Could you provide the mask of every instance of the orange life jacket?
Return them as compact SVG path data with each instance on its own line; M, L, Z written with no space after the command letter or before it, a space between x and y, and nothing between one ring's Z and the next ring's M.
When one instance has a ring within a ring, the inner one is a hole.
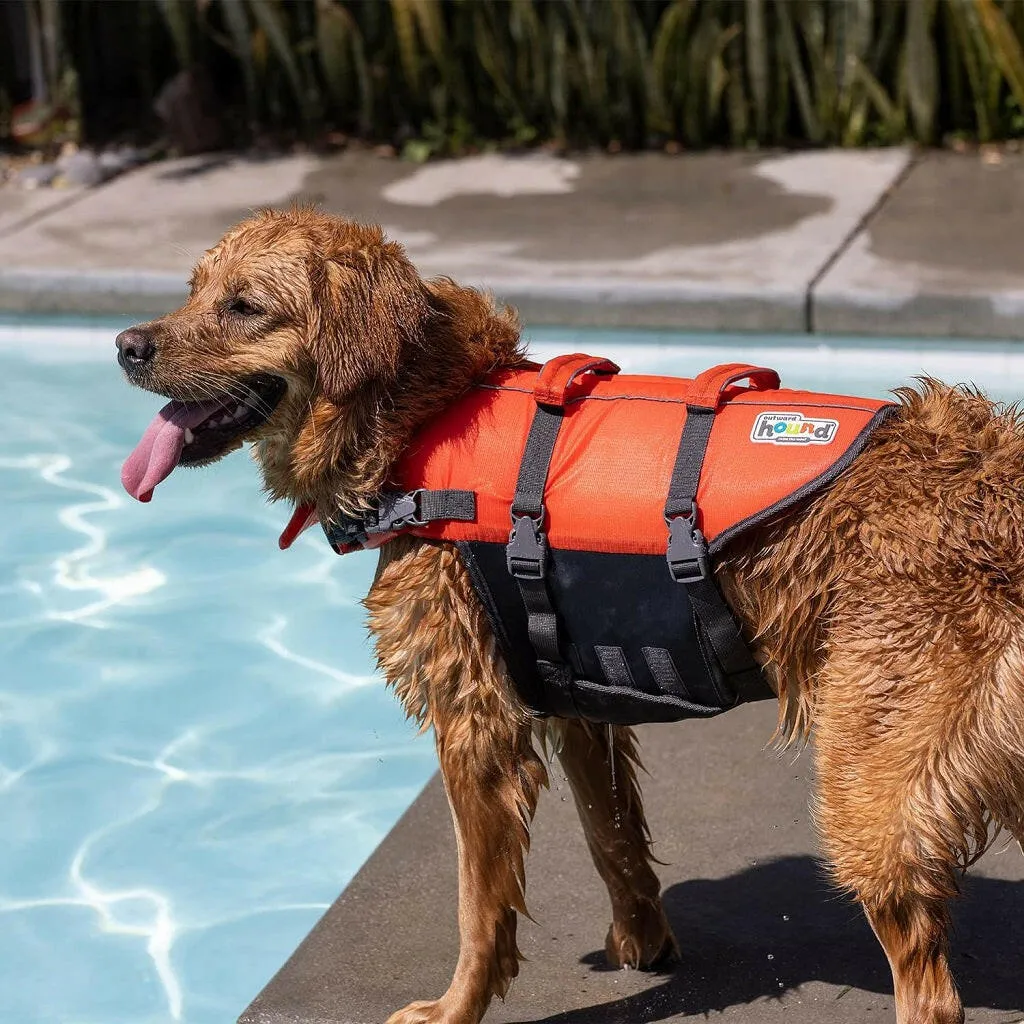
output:
M538 365L494 373L426 426L412 442L394 470L394 490L382 495L378 511L360 520L336 517L324 527L338 553L382 543L399 532L457 543L522 696L537 711L626 724L712 714L746 700L772 696L715 584L711 558L742 532L798 506L830 484L863 449L872 431L896 408L889 402L781 389L776 371L742 364L717 366L692 379L623 375L608 361L575 353ZM281 543L289 542L307 513L300 509Z

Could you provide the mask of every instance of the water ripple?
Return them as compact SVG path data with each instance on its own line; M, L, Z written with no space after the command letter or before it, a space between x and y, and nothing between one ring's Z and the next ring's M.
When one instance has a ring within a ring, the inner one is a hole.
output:
M103 595L97 600L72 610L48 610L47 614L50 619L79 622L102 628L107 625L94 617L115 605L158 589L166 582L166 576L148 565L118 576L96 576L91 572L89 562L104 553L107 547L107 533L86 517L94 514L114 511L125 504L116 492L104 486L66 476L73 463L68 456L60 454L32 454L16 458L0 458L0 468L35 472L46 483L59 488L92 495L100 500L72 504L62 508L58 515L59 520L67 529L85 536L86 543L67 554L58 556L53 563L55 585L71 592L95 592ZM31 580L22 585L40 592L42 588Z
M157 791L133 813L117 821L104 825L90 833L77 848L67 873L74 895L20 900L0 898L0 912L7 913L45 907L77 906L92 909L99 919L100 930L104 933L142 938L165 995L169 1014L174 1021L181 1020L183 1002L182 987L171 963L171 950L178 930L169 897L152 888L105 889L85 875L85 862L93 846L102 838L117 830L130 826L159 807L167 783L161 783ZM132 915L119 917L115 911L120 905L138 903L148 904L152 910L149 920L139 920Z
M297 653L286 646L280 639L288 624L286 616L278 615L258 636L259 642L279 658L313 672L322 679L328 679L333 685L325 686L319 680L306 691L321 703L331 703L349 695L354 691L381 683L377 675L362 675L350 673Z

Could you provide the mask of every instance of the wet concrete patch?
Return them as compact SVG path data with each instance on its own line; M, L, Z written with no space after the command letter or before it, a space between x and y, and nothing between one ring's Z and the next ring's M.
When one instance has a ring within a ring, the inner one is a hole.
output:
M239 158L201 157L148 165L87 193L70 206L0 238L0 265L6 270L35 273L40 281L61 281L62 275L106 273L112 289L119 274L124 280L121 290L123 303L131 308L135 277L139 272L178 276L183 285L196 258L234 224L260 207L287 204L316 160L311 157L292 157L274 160L250 160ZM97 311L86 305L80 312Z
M424 253L433 243L444 248L480 247L481 255L508 253L542 264L550 262L632 261L675 246L706 246L756 238L792 227L807 217L827 212L834 205L830 196L788 193L780 184L755 173L759 160L743 154L701 154L685 161L656 155L548 160L572 169L565 188L539 195L527 187L519 194L494 195L483 181L475 192L467 181L464 194L444 195L435 202L393 202L387 195L405 195L397 187L371 187L370 194L358 194L344 175L338 182L336 163L319 167L304 183L304 193L323 196L327 209L345 210L389 224L396 238L412 238L411 250ZM515 177L515 158L505 158L509 177ZM412 171L396 181L399 186L419 172ZM528 169L533 157L517 158Z
M35 275L29 297L19 297L22 278L0 279L0 301L6 309L40 308L50 293L55 309L67 309L66 274L110 273L102 300L89 304L90 288L75 289L81 312L106 311L119 300L124 312L155 312L152 291L141 297L136 286L139 272L186 278L193 261L229 227L259 207L312 201L331 212L382 223L391 236L403 242L421 271L489 288L535 322L775 331L804 330L807 288L907 163L906 150L859 152L828 151L796 154L711 153L677 158L655 155L558 158L542 154L514 157L495 154L420 168L362 153L257 160L216 155L142 168L94 192L64 211L0 238L0 266Z
M974 154L937 153L918 163L872 224L868 233L872 253L884 261L922 263L937 268L986 275L998 281L1024 282L1024 155L1002 154L999 163L987 163Z

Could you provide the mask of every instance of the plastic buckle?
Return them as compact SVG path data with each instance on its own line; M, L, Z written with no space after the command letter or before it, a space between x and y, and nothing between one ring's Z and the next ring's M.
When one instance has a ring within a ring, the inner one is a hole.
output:
M540 521L527 515L513 516L513 525L506 550L506 560L509 573L514 577L520 579L542 579L546 572L547 546L546 538L540 528Z
M710 566L705 538L695 524L697 510L695 503L690 514L677 516L667 519L669 530L669 540L666 557L670 573L676 583L693 583L706 579L710 574Z
M342 518L338 520L330 520L323 523L323 528L329 544L337 553L341 553L343 547L364 546L368 540L364 522L360 520Z
M410 526L421 526L426 524L420 516L420 500L423 490L418 489L410 492L386 492L381 494L376 512L377 522L369 532L378 533L388 533L397 531Z

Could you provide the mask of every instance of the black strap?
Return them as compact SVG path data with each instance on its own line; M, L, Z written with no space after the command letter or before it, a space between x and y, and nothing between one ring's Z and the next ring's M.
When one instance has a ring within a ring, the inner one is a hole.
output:
M715 410L709 407L688 405L686 421L681 436L664 511L669 530L667 558L670 573L676 582L687 586L691 604L717 660L730 685L741 698L756 692L760 685L760 671L745 642L734 616L723 598L712 572L705 539L698 526L697 494L704 460L714 422Z
M513 518L528 516L542 525L543 511L543 497L553 452L563 420L563 410L558 407L538 404L534 416L524 450L511 509Z
M547 540L544 531L544 493L552 456L563 419L562 408L538 404L524 450L511 509L512 527L506 551L508 571L516 579L527 613L527 630L541 676L546 681L564 684L570 670L565 664L559 648L557 617L545 578L547 569Z
M414 499L418 496L418 509L414 511L415 518L410 522L419 525L439 520L472 521L476 519L476 496L474 491L454 489L441 489L437 490L421 490L412 492Z
M397 532L409 527L422 525L439 520L472 521L476 518L476 496L474 491L451 489L428 490L418 489L410 492L380 492L375 506L359 518L336 512L323 526L330 544L337 549L343 546L363 545L371 536Z
M664 513L669 529L669 541L667 556L670 572L677 583L697 583L711 574L706 545L697 525L698 512L696 500L703 463L714 422L715 410L709 407L688 405L686 420L682 431L665 504Z
M692 515L697 495L702 467L714 422L715 410L708 407L687 405L687 415L676 456L664 511L667 520L680 516Z

